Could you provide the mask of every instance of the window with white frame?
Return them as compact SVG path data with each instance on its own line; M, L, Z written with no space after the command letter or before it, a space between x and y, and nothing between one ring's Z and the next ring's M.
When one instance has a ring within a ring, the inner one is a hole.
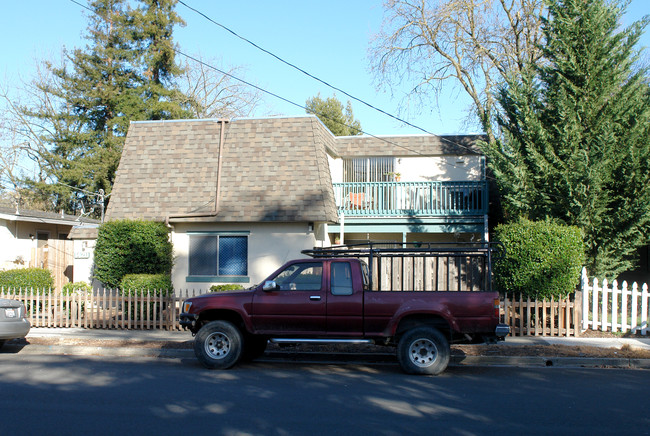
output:
M189 277L199 280L205 278L211 280L222 278L231 281L238 278L247 278L248 272L248 234L238 233L190 233L189 260Z
M366 157L362 158L352 158L343 160L344 178L343 182L371 182L392 181L395 168L395 158L389 157Z

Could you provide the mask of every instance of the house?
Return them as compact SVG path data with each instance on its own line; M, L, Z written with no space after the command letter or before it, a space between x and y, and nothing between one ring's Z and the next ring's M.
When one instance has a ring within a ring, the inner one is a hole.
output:
M341 242L351 243L370 240L396 243L486 239L487 228L487 196L484 159L476 148L477 137L400 136L396 137L336 137L314 116L218 120L191 120L131 122L105 219L145 219L165 222L169 228L175 256L172 278L175 289L208 289L212 284L235 283L250 286L259 282L287 260L301 256L301 250Z
M55 281L55 288L60 289L66 283L75 280L75 270L73 266L76 255L74 244L68 237L75 227L96 226L98 221L77 216L65 214L5 207L0 207L0 244L3 248L0 252L0 270L33 267L46 268L52 271ZM77 273L77 281L89 281L88 277L82 277Z

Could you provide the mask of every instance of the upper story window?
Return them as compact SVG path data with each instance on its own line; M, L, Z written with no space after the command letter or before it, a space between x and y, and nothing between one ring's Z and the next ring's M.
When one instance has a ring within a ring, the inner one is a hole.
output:
M395 158L389 157L367 157L361 158L343 159L343 182L374 182L393 181L392 175L395 171Z

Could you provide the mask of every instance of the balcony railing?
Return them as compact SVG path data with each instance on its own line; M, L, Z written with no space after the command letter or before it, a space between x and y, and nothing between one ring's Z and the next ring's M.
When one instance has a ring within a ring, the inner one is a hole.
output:
M352 183L333 183L338 210L348 216L457 216L480 215L487 213L487 186L484 182L374 182Z

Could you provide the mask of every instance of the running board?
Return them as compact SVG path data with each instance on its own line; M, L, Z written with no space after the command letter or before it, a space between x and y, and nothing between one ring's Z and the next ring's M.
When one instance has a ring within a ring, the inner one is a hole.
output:
M293 343L326 344L374 344L374 341L370 339L315 339L293 338L271 338L269 341L272 343L282 344Z

